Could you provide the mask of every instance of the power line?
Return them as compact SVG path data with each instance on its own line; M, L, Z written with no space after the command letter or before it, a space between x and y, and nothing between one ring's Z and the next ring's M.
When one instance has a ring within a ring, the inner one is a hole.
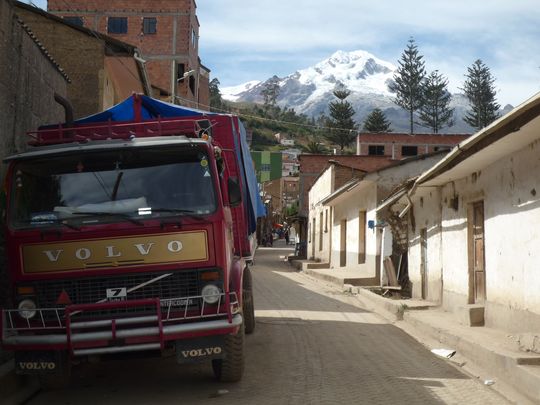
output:
M294 122L280 120L262 117L239 112L233 114L241 117L250 118L258 120L290 125L293 125L301 127L322 130L337 131L341 131L354 133L358 132L355 130L345 128L322 126L318 125L302 124ZM204 104L196 103L201 107L207 108L208 110L212 109L223 113L232 114L232 112L227 110L209 106ZM178 96L174 97L185 102L191 103L194 101Z

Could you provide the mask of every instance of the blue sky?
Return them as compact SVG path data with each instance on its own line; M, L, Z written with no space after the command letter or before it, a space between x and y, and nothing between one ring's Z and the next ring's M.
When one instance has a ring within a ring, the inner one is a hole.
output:
M462 86L467 68L477 59L482 59L490 68L496 80L497 98L501 104L519 104L540 90L540 8L537 0L380 0L335 0L331 2L319 0L197 0L200 29L199 53L203 62L220 81L222 86L230 86L253 80L265 80L273 75L284 76L312 65L328 57L337 50L351 51L360 49L368 51L380 58L396 64L410 37L414 37L429 71L437 69L449 78L451 90L456 91ZM46 0L33 0L36 5L44 7Z

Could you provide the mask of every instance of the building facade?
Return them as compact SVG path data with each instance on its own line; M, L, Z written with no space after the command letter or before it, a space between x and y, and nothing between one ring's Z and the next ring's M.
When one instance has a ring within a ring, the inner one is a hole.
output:
M469 134L419 134L391 133L360 133L357 137L357 155L366 156L388 156L395 160L399 160L408 157L451 149L457 144L469 137Z
M537 292L540 287L538 267L538 246L540 222L540 201L538 197L540 160L540 95L537 95L462 143L445 157L440 163L422 174L392 206L393 211L402 213L409 221L409 274L413 287L413 296L439 302L448 311L456 315L461 322L473 326L484 325L518 335L536 334L540 327L540 297ZM525 350L540 352L540 347L525 347Z
M207 75L209 70L202 65L198 56L199 46L199 22L196 15L196 4L194 0L146 0L142 1L120 0L48 0L48 11L63 18L72 23L106 34L119 40L131 44L141 50L141 57L146 63L152 85L157 88L156 93L165 94L179 104L204 109L209 103L209 96Z
M73 107L75 119L97 113L108 108L130 96L134 92L148 94L152 93L150 87L145 66L139 59L139 51L133 46L80 26L72 24L59 17L23 3L18 2L16 8L18 15L39 38L41 42L61 65L72 80L67 89L67 97Z

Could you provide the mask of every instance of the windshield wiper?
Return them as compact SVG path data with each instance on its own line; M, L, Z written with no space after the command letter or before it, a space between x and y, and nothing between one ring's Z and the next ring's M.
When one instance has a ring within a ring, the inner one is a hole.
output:
M81 228L69 223L66 219L55 218L57 219L49 218L51 219L37 220L33 220L31 219L22 221L18 221L16 222L27 224L34 224L32 225L43 227L47 225L62 225L68 228L73 230L80 231Z
M117 213L109 212L103 211L105 212L71 212L72 215L80 215L97 216L114 217L118 217L126 220L132 223L140 226L144 226L144 223L134 218L128 214L124 213Z
M170 208L172 209L164 208L150 208L152 209L148 212L166 213L168 212L178 214L183 214L180 216L187 216L194 219L200 220L204 220L203 214L197 213L197 212L193 210L183 209L178 209Z

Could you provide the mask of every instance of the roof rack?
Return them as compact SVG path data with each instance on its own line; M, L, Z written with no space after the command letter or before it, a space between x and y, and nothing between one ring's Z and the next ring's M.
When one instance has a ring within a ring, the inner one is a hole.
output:
M57 126L51 126L35 131L28 132L27 135L31 138L27 143L32 146L39 146L78 142L85 142L99 140L131 139L135 137L183 136L199 138L204 133L209 133L208 129L212 126L207 119L179 117L164 119L159 118L140 122L135 122L131 121L127 122L109 121L96 125L95 123L89 124L78 124L71 126L65 124L61 124Z

